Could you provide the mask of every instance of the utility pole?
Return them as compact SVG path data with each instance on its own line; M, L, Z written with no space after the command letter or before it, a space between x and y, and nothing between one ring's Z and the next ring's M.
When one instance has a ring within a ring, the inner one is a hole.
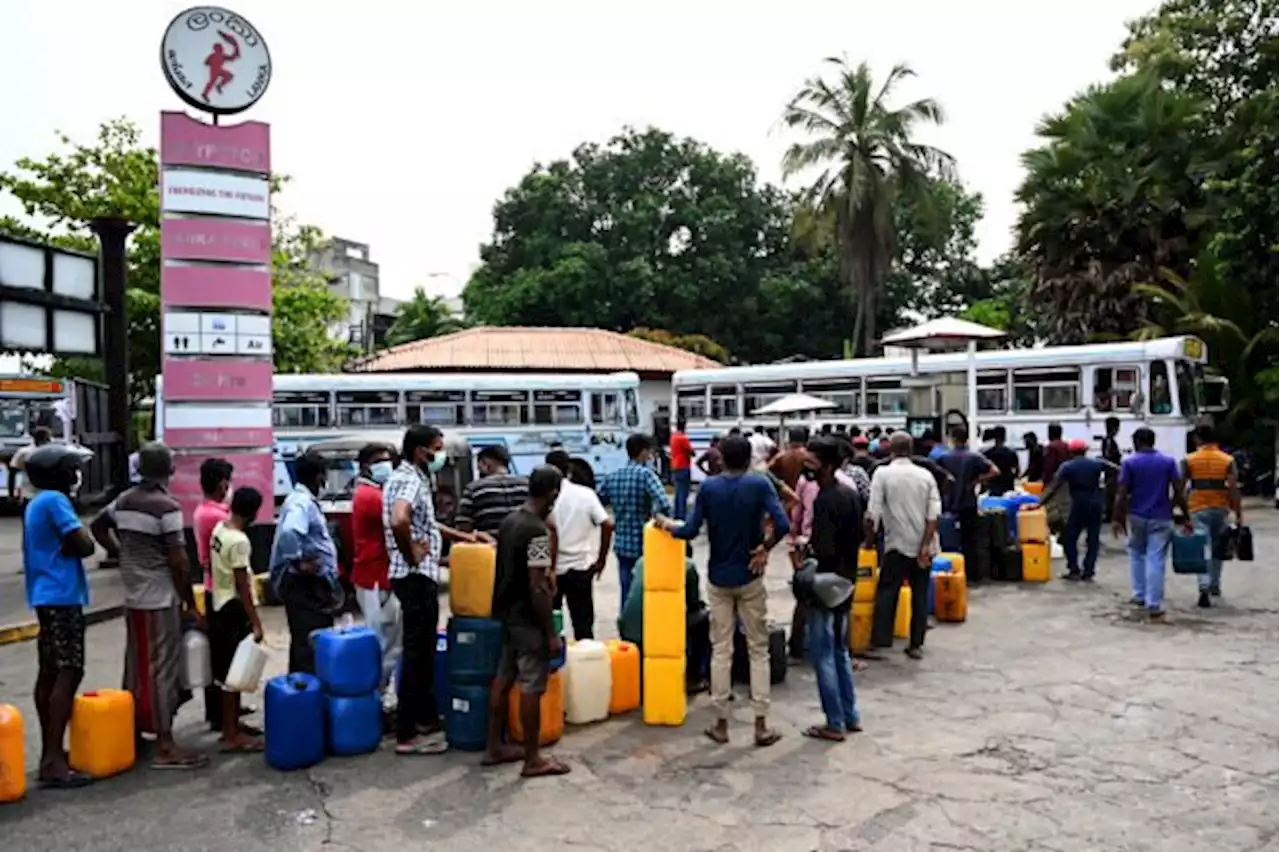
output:
M98 217L90 221L92 229L100 241L103 302L106 309L104 335L104 357L108 396L109 421L112 431L120 436L119 450L110 462L110 493L114 495L129 485L128 458L132 450L132 415L129 403L128 335L125 307L126 268L126 240L136 225L120 217Z

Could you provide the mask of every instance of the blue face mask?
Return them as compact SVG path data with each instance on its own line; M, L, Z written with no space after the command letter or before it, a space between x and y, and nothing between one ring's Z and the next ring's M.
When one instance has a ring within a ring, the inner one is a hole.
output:
M427 466L427 470L432 473L438 473L443 467L447 460L443 452L440 452L433 455Z
M370 466L369 470L371 479L378 484L384 484L389 478L393 470L393 467L390 461L379 461Z

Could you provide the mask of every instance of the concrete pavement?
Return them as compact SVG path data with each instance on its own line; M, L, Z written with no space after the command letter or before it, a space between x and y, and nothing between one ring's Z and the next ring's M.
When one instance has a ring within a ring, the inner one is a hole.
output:
M1149 625L1127 608L1127 563L1114 548L1103 560L1098 584L994 585L973 591L969 622L931 630L920 664L896 652L858 677L865 732L840 746L805 740L798 732L820 718L816 690L808 668L794 668L774 694L774 719L786 736L776 747L760 751L749 746L749 710L735 712L732 745L717 748L699 734L711 717L705 696L697 699L683 728L647 728L636 714L569 731L554 751L575 770L567 778L520 782L513 767L482 771L474 754L454 753L438 758L398 758L387 750L362 758L329 760L305 773L276 774L256 756L218 757L211 768L193 773L132 772L79 792L31 792L23 803L0 807L0 831L6 850L49 849L52 831L61 850L403 850L661 849L667 852L835 850L1275 850L1278 818L1277 658L1277 528L1273 511L1252 513L1259 561L1228 564L1221 607L1197 610L1193 578L1169 576L1169 623ZM119 682L123 628L118 621L91 627L86 688ZM0 701L18 698L31 728L36 725L27 701L34 672L34 645L0 647ZM779 554L770 565L771 615L785 620L790 609L786 567ZM617 584L611 572L598 587L598 628L611 635ZM210 735L198 734L199 700L180 714L181 735L212 745ZM282 614L271 612L273 665L283 665Z

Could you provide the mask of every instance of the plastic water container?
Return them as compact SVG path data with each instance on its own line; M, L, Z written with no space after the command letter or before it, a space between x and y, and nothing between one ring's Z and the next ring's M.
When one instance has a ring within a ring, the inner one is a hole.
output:
M136 760L135 739L135 705L133 696L129 691L114 689L103 689L82 694L75 698L70 726L70 742L69 761L71 768L95 778L105 778L129 770Z
M1043 482L1037 481L1028 481L1022 484L1023 490L1028 494L1038 497L1043 494L1045 486Z
M481 543L456 543L449 550L449 603L451 613L455 616L486 618L491 616L495 581L496 551L493 546Z
M931 588L933 592L935 605L934 613L939 622L964 622L967 617L967 582L963 575L952 573L936 573L931 576Z
M679 726L684 723L687 711L687 698L685 688L685 659L661 658L647 658L643 659L643 722L648 725Z
M952 560L950 554L940 554L933 558L931 565L931 573L935 574L940 573L950 573L952 570Z
M939 518L938 531L940 546L945 551L955 551L960 549L961 541L958 518L953 514L944 512Z
M465 617L454 617L449 620L447 641L448 651L448 676L450 685L455 688L462 684L472 684L487 687L496 673L502 650L502 624L496 620Z
M376 631L362 626L328 628L312 635L317 673L330 695L351 696L362 696L377 690L381 674L381 649Z
M910 586L904 584L900 591L895 616L893 634L895 638L906 639L910 638L910 630L912 607L912 592Z
M23 717L15 706L8 704L0 704L0 803L14 802L23 798L26 791L25 748L25 734Z
M489 689L488 685L454 683L451 688L450 711L445 721L446 737L450 747L466 751L482 751L486 748L488 719Z
M1026 542L1021 545L1022 557L1022 579L1026 582L1048 582L1051 578L1051 565L1049 544L1042 542Z
M278 770L289 771L310 767L323 760L325 753L325 729L326 703L322 682L311 674L293 673L276 677L267 682L264 692L265 736L265 759L268 765Z
M180 677L183 688L193 691L206 688L213 683L211 653L209 640L202 632L193 629L185 631L182 638L182 651L180 671Z
M206 610L206 587L202 584L192 584L193 593L197 612L202 615L207 615Z
M540 746L548 746L560 740L563 736L565 724L564 697L564 680L562 672L554 672L549 676L544 694L540 697L540 713L539 742ZM524 733L521 721L521 688L517 685L510 690L508 705L508 741L517 744L523 744Z
M253 639L252 635L243 639L237 647L224 682L224 688L242 693L253 692L258 689L268 657L266 650Z
M645 589L643 593L642 634L641 646L646 657L684 658L686 653L686 601L684 592L668 591L652 591Z
M940 557L949 560L951 567L950 573L962 575L966 575L966 561L964 555L958 552L947 552L940 554Z
M1191 533L1186 533L1179 529L1174 531L1171 546L1171 559L1174 572L1180 574L1204 574L1208 572L1208 564L1211 556L1210 537L1204 529L1198 528Z
M1010 506L1010 500L1004 496L990 495L984 495L979 498L979 512L999 512L1008 513Z
M873 602L878 584L879 574L878 553L875 549L867 548L861 548L858 553L858 557L854 595L854 602Z
M363 696L354 697L330 695L327 700L328 711L327 716L328 748L332 754L340 756L351 756L371 753L377 750L382 734L382 709L381 696L375 691Z
M638 647L633 643L613 638L606 643L611 665L611 688L609 708L610 715L616 715L633 711L641 705L641 657Z
M568 723L578 725L604 720L608 717L612 690L612 675L609 654L606 646L601 642L594 640L583 640L573 644L566 650L565 680L565 710ZM684 660L683 651L679 658L682 664Z
M676 539L668 533L659 529L650 522L645 525L643 536L643 549L644 563L643 580L645 592L684 592L686 575L685 542Z
M1019 542L1024 544L1030 542L1048 542L1049 536L1047 514L1043 507L1024 505L1018 511L1016 522Z
M874 599L867 601L855 600L852 608L849 635L850 651L855 654L864 654L870 650L874 615Z

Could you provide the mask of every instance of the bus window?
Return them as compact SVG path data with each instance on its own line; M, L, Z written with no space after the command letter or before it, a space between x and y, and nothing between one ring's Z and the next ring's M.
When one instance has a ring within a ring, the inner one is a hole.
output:
M406 415L406 424L427 424L436 426L453 427L464 426L466 422L466 392L462 390L433 390L429 391L409 391L405 393Z
M866 399L867 416L892 416L906 413L908 405L908 392L901 388L901 381L893 379L869 379L867 382Z
M14 438L23 436L27 429L27 414L25 405L21 400L13 399L2 399L0 403L0 437L7 438Z
M627 389L625 393L627 424L628 427L633 428L639 427L640 421L637 396L635 390Z
M612 425L621 424L621 413L620 394L615 391L596 392L591 394L591 417L593 423Z
M1149 383L1150 414L1169 414L1173 413L1171 389L1166 363L1162 361L1154 361L1150 363L1149 374Z
M718 420L736 420L739 416L739 410L736 386L729 385L723 386L712 386L711 391L711 418Z
M1094 369L1093 388L1094 400L1093 405L1095 412L1105 412L1126 411L1132 407L1134 395L1138 389L1138 369L1132 365L1121 367L1100 367Z
M1193 417L1198 415L1202 401L1197 392L1200 386L1195 382L1192 366L1189 362L1178 359L1175 363L1175 373L1180 411L1184 416Z
M707 419L707 412L705 388L691 388L689 389L682 389L677 392L678 415L689 421L698 421Z
M797 385L795 381L753 385L744 386L744 403L746 416L754 416L755 411L785 396L796 392Z
M474 425L485 425L489 426L502 425L506 426L527 424L529 420L529 391L489 391L471 391L471 420Z
M1080 372L1078 368L1051 370L1017 370L1013 375L1015 412L1056 411L1074 411L1080 408Z
M977 406L979 412L994 413L1008 413L1008 376L1006 371L987 371L977 373Z
M279 392L273 395L273 425L284 428L319 427L328 427L332 425L330 407L330 394L326 392Z
M540 425L575 425L583 423L582 402L582 392L577 390L543 390L534 392L534 423Z
M859 391L857 378L845 380L823 380L803 382L802 392L824 399L836 404L837 407L820 412L820 416L853 416L859 413Z
M369 391L345 392L339 391L336 395L337 421L340 426L398 426L399 416L398 408L399 394L394 391Z

